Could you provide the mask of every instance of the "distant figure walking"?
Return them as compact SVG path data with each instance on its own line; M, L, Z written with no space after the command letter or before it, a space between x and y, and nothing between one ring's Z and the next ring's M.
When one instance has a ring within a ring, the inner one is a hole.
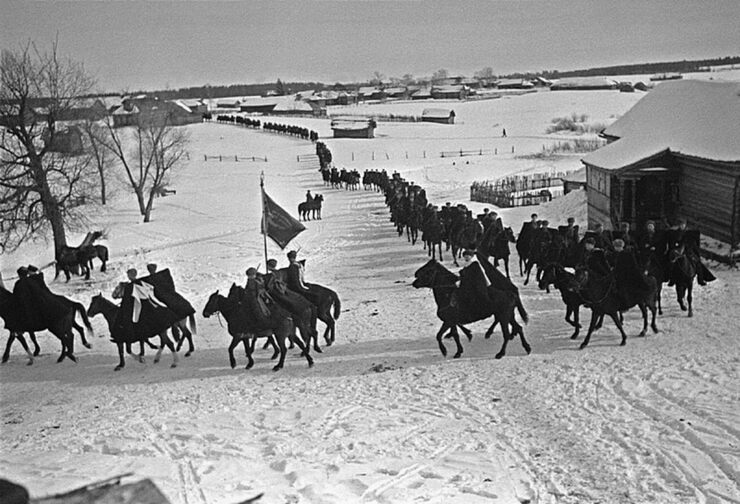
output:
M502 137L505 137L503 138L507 137L506 129L504 128L503 127L502 133Z

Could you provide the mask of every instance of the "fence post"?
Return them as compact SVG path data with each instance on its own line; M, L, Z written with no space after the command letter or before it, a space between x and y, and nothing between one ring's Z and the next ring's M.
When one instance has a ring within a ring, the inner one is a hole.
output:
M222 159L222 157L220 154L219 156L219 160L221 163Z
M375 158L375 154L373 150L372 152L372 159L374 162Z
M405 151L405 158L408 159L408 151Z
M514 153L514 146L512 146L512 148L511 152Z
M352 152L352 161L356 160L355 159L354 152Z
M480 149L480 151L479 155L482 156L483 154L482 153L482 149Z
M463 151L464 150L460 149L460 157L463 157Z
M494 149L494 154L498 155L497 154L497 148Z
M208 157L208 156L204 154L204 161L207 161Z
M426 152L424 149L423 154L423 158L426 158Z
M388 153L386 151L385 155L386 154L387 161L388 160L390 159Z
M238 162L238 155L233 156L235 157L235 162Z

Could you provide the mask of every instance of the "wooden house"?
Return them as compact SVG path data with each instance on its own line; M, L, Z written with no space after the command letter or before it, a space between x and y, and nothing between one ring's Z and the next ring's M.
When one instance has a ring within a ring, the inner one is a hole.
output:
M462 100L468 97L468 89L462 85L443 85L441 86L433 86L431 89L431 97L434 99L457 99Z
M371 118L349 116L345 117L337 117L331 121L331 126L334 138L374 138L374 130L376 126L375 120Z
M582 167L582 169L571 172L568 173L561 178L563 183L563 194L567 194L573 190L586 189L587 184L586 175L586 169Z
M431 99L432 97L431 92L431 88L427 87L422 88L412 92L411 97L412 100L418 100Z
M532 89L536 86L531 81L523 79L503 79L496 82L498 89Z
M422 113L422 122L432 122L444 124L454 124L455 114L454 110L449 109L435 108L430 108L428 109L424 109Z
M239 103L238 107L241 112L250 113L269 114L274 110L278 103L279 99L276 97L250 97Z
M733 245L740 240L740 104L740 82L676 80L661 84L644 97L631 109L602 133L609 143L604 147L585 156L582 160L586 168L589 227L597 223L612 227L625 220L639 230L648 219L670 225L679 217L686 218L690 226L697 228L704 234Z

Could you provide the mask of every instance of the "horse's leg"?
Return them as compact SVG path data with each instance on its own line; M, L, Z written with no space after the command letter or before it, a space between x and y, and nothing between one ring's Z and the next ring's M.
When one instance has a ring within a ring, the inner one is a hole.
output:
M503 259L505 268L506 276L509 280L510 279L509 264L509 257L507 256Z
M236 360L234 354L234 349L237 347L241 340L238 336L232 336L232 339L228 347L229 360L231 368L234 369L236 366Z
M658 333L659 331L656 324L656 311L657 313L656 302L654 297L648 305L649 310L650 308L651 316L651 329L652 329L654 333Z
M648 324L648 316L646 304L642 302L637 304L642 314L643 320L643 327L642 331L638 334L638 337L643 337L646 335Z
M506 349L508 342L512 337L510 333L509 326L509 320L501 320L500 323L502 329L503 341L502 347L499 351L495 356L496 359L500 359L505 355Z
M247 339L244 340L244 345L247 358L248 362L245 368L247 370L252 368L254 364L254 360L252 355L254 351L256 339L257 339L256 334L247 335Z
M277 371L283 368L284 363L287 352L285 341L285 337L281 334L277 335L276 334L277 344L279 346L280 356L279 362L273 367L273 371Z
M119 363L114 369L114 371L119 371L125 367L124 354L124 343L120 342L116 342L119 358ZM129 348L130 350L130 346L129 344Z
M301 355L305 356L308 363L309 368L313 366L314 362L310 354L310 345L308 341L304 346L304 341L296 337L295 343L301 351Z
M31 341L34 345L34 349L33 356L39 356L40 354L40 347L37 341L36 336L34 332L29 332L29 337Z
M443 322L442 326L438 332L436 336L440 350L442 354L442 355L446 357L447 353L447 351L442 340L443 338L444 333L449 327L447 323Z
M688 311L688 315L689 317L693 317L692 297L693 285L693 277L692 277L687 287L687 293Z
M484 336L485 339L489 339L494 331L496 326L500 323L499 322L498 318L494 317L494 321L492 324L486 332Z
M92 346L87 340L85 336L84 329L79 325L75 322L73 320L72 324L73 328L78 331L83 346L89 349L93 347Z
M661 299L662 297L662 282L657 282L657 288L656 297L658 314L663 316L662 303Z
M144 340L140 340L139 343L140 349L139 353L137 357L138 361L143 364L145 363L145 359L144 354L145 353ZM131 353L130 350L130 343L128 343L129 347L129 353ZM147 338L146 342L151 345L148 339ZM159 362L156 359L155 362Z
M165 343L164 339L161 334L159 335L160 339L160 344L155 355L155 357L153 361L155 364L159 362L162 353L165 345ZM169 338L167 338L168 340L169 342Z
M568 309L572 311L573 317L573 326L575 329L574 333L571 335L570 339L577 339L580 331L581 325L579 321L579 317L580 305L577 304L573 305L568 305Z
M684 299L685 292L684 291L685 288L681 285L680 286L680 282L676 282L675 287L678 302L682 311L687 311L687 307L685 306Z
M34 360L31 352L23 336L22 332L18 332L20 333L17 333L17 338L26 352L28 356L29 360L26 365L32 365ZM3 358L3 362L6 362L7 359L4 354Z
M458 323L458 328L465 334L468 339L468 341L472 341L472 338L473 336L471 331L462 325L459 325Z
M459 359L463 352L463 348L461 344L459 334L457 330L457 326L453 325L450 330L450 332L455 342L456 346L456 352L452 358Z
M622 337L621 341L620 346L625 346L627 338L626 334L624 331L622 323L619 316L618 317L618 312L609 313L610 316L619 330ZM646 320L646 313L644 316Z
M173 356L173 361L170 368L175 368L178 364L178 356L177 351L174 343L170 340L165 329L160 335L161 346L160 346L159 354L164 346L166 346L172 352Z
M518 333L520 337L520 341L523 347L529 356L531 352L531 347L526 340L522 326L518 324L513 317L511 322L513 330L512 331L512 338Z
M580 349L584 349L588 344L591 336L596 327L597 323L599 319L603 318L603 314L599 313L597 314L596 310L593 307L588 331L586 336L584 340L580 346Z
M9 331L9 336L7 341L5 350L2 357L2 363L6 363L8 361L12 343L16 338L16 333L13 331ZM23 346L27 349L24 341ZM19 340L20 342L20 337Z

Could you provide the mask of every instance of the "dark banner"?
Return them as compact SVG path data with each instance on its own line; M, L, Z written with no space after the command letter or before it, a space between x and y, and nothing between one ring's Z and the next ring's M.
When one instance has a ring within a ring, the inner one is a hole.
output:
M287 212L273 201L263 190L265 221L263 223L263 228L266 221L267 235L269 237L283 249L288 245L291 240L295 238L298 234L306 229L304 225L294 218ZM263 234L266 231L262 229Z

